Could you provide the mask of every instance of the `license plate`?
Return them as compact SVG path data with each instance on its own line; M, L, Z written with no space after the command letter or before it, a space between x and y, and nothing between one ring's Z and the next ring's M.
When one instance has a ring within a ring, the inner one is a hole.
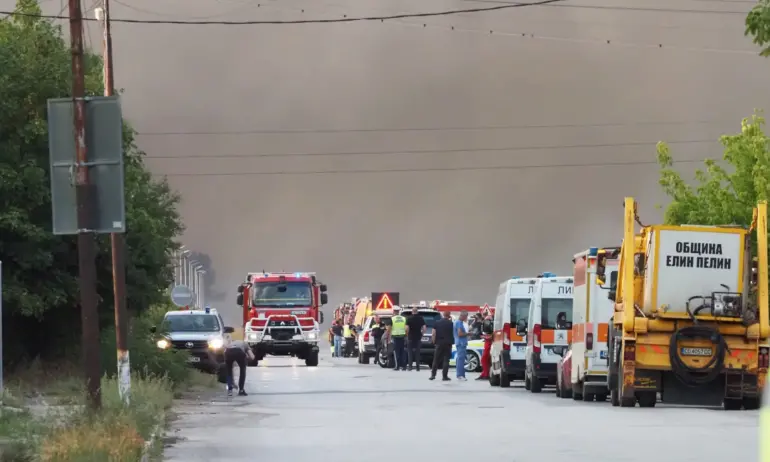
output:
M516 349L517 352L525 352L526 350L526 346L524 345L519 345L521 346L517 346Z
M607 359L607 351L600 351L600 359Z
M200 362L200 358L195 356L192 356L188 358L188 362L190 362L195 363Z
M694 356L709 357L713 355L712 348L700 348L686 347L682 347L680 350L682 356Z

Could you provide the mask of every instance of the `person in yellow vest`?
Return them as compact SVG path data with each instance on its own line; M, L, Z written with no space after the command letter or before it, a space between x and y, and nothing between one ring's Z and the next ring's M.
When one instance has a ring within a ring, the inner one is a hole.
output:
M345 324L343 330L343 334L345 341L345 346L344 357L348 357L352 356L353 352L353 348L354 340L353 332L349 324Z
M401 308L397 305L392 307L394 315L391 319L390 336L392 340L394 357L394 370L406 370L406 353L405 349L406 327L406 318L400 314Z

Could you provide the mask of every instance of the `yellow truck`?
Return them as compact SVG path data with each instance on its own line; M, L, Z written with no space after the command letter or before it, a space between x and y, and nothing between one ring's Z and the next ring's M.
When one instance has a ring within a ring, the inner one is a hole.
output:
M768 256L767 203L761 201L755 209L751 229L735 226L656 225L644 226L635 234L637 204L633 198L626 198L623 237L617 283L609 288L609 298L615 302L608 340L608 382L612 405L626 407L655 407L659 393L662 402L708 406L724 406L725 410L758 409L768 370L770 323L768 308ZM599 251L596 284L604 286L606 262L615 256ZM752 258L751 234L755 229L757 237L756 257Z

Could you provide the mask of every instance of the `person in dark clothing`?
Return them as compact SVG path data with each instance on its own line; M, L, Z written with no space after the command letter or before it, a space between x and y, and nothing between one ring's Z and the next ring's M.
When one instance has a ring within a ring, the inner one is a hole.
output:
M375 317L371 329L371 334L374 340L375 355L374 360L374 364L379 364L380 356L380 350L382 343L382 338L385 331L385 325L380 321L379 317Z
M342 324L340 320L338 320L331 329L334 339L333 343L334 347L334 357L342 357L343 350L342 346L343 342L343 328Z
M226 348L224 354L225 363L227 370L227 376L228 396L231 396L234 388L233 367L234 363L238 363L239 371L238 396L248 396L244 389L245 385L247 365L246 360L254 358L253 353L246 342L240 340L230 341Z
M482 338L482 334L483 324L481 314L477 313L474 317L474 320L471 326L471 334L470 339L474 340Z
M442 381L449 381L449 361L451 356L452 346L454 343L454 326L449 312L443 312L443 318L437 321L433 329L432 340L435 346L434 357L431 372L430 380L434 380L439 366L442 366Z
M413 307L412 314L407 320L406 326L407 338L408 366L408 371L413 369L412 363L416 361L416 370L420 371L420 358L422 337L426 329L425 319L420 315L417 307Z

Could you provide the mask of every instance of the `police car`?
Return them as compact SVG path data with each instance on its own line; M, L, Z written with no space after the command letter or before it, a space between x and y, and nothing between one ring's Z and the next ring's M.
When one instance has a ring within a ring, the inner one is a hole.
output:
M159 349L172 349L187 351L190 355L188 361L193 367L213 373L217 372L220 364L224 363L224 351L225 335L234 333L233 327L226 327L221 317L216 310L207 307L203 310L185 310L171 311L166 314L159 330L153 327L152 332L158 331L161 337L157 340L156 344Z
M468 341L465 365L466 372L480 372L482 369L481 360L484 348L484 340L482 339ZM456 345L453 345L449 365L452 367L456 367Z

